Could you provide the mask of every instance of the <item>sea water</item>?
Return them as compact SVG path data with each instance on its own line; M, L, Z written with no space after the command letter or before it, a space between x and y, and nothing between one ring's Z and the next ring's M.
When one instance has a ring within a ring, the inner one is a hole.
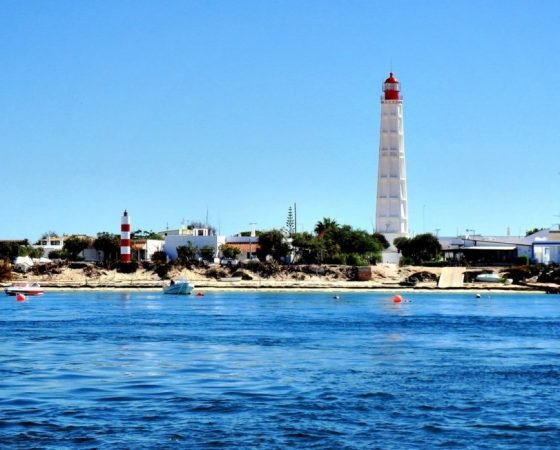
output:
M483 294L479 300L473 294L406 294L402 303L394 304L389 293L208 293L203 297L177 297L145 292L117 293L49 292L42 297L32 297L22 304L11 297L0 298L0 448L159 448L363 449L448 448L558 448L560 437L560 296L523 294Z

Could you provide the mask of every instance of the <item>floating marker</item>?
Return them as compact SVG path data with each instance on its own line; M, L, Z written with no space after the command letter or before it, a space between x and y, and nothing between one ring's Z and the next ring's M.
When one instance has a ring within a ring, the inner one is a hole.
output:
M19 292L16 296L16 300L19 302L22 302L26 300L26 298L24 294L20 293Z
M402 301L402 297L399 295L395 295L393 298L393 302L396 303L401 303Z

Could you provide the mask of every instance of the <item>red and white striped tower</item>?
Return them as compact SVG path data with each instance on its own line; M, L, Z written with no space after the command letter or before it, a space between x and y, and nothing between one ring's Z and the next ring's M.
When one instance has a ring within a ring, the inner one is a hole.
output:
M125 210L121 219L121 234L120 259L122 263L127 263L131 262L131 241L130 230L131 232L130 218L126 210Z

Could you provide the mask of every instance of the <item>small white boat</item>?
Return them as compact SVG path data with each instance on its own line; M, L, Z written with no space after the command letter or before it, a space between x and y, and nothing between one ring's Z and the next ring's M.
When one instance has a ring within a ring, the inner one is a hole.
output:
M187 280L183 279L176 280L172 280L169 285L164 286L163 290L164 294L183 295L190 295L193 289L194 289L194 285L190 284Z
M479 282L488 282L492 283L503 282L504 280L499 274L493 273L486 273L484 274L480 274L476 276L475 280Z
M40 287L39 283L16 282L11 285L5 288L5 293L8 295L15 296L19 294L28 295L41 295L44 293L44 289Z

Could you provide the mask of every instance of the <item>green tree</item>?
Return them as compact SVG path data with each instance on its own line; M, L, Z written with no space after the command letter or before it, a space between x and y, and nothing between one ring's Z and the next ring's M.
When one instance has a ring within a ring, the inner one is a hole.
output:
M401 254L408 259L414 264L418 265L430 261L435 260L441 256L442 248L440 243L436 236L430 233L427 233L418 235L413 238L399 237L394 240L394 244Z
M201 248L200 247L199 253L203 260L209 261L213 261L215 257L215 249L212 245L208 245Z
M241 251L239 248L225 244L220 247L220 250L224 258L231 259L235 259L240 255Z
M19 241L8 241L0 242L0 260L13 261L19 254L19 247L22 245L27 245L30 243L26 240Z
M103 262L117 261L120 254L120 235L114 234L107 232L99 232L97 236L93 243L93 247L98 251L103 252Z
M390 244L382 233L376 232L374 234L373 232L373 237L380 243L383 248L384 249L388 249L390 246Z
M178 246L176 250L177 250L177 258L181 264L185 265L194 260L196 256L197 252L197 248L193 244L192 242L187 242L187 244L183 246Z
M292 246L294 247L296 255L296 259L306 264L312 264L320 262L321 256L324 252L324 242L320 239L308 232L301 232L293 234Z
M69 256L69 259L74 261L79 259L79 254L91 245L91 239L86 237L76 236L69 236L64 239L63 249L66 251Z
M40 258L42 257L44 252L42 247L34 247L30 245L20 245L18 249L18 256L28 256L31 258Z
M542 230L543 230L543 228L539 228L535 227L536 228L526 230L526 232L525 236L528 236L538 232Z
M288 210L288 213L286 223L286 230L289 236L292 236L295 232L295 221L291 205Z
M318 222L317 223L314 230L319 238L323 238L327 234L335 232L338 228L337 222L333 219L327 218L323 218L323 220Z
M151 231L147 231L139 229L131 233L131 239L135 239L133 240L140 239L145 240L149 239L158 240L163 240L163 237L158 233Z
M259 247L256 252L259 259L264 260L270 255L273 259L278 261L282 258L287 256L290 250L289 246L285 241L283 233L279 230L274 229L261 234L258 239Z

